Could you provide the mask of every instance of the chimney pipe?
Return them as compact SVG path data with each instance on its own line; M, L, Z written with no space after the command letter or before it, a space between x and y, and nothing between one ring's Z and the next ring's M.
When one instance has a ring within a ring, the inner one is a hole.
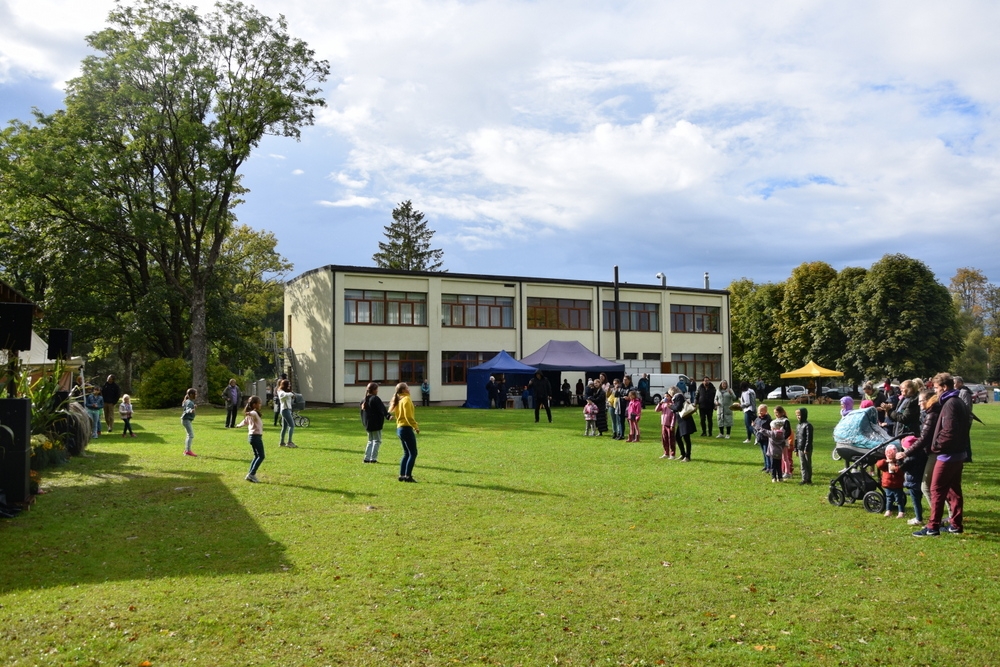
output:
M704 286L705 290L710 289L709 272L705 272L704 275Z

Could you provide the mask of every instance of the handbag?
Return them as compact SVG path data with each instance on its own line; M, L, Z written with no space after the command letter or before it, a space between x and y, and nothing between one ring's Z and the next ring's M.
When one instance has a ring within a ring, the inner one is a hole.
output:
M684 407L680 411L679 415L681 418L685 418L693 414L697 409L695 405L689 401L685 401Z

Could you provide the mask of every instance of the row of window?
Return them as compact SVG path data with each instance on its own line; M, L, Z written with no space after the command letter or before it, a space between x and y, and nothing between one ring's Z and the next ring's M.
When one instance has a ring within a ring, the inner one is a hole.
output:
M427 376L427 352L387 351L344 351L345 385L364 385L370 382L391 383L405 382L412 385L420 384ZM676 353L671 355L670 372L683 374L697 378L705 377L722 378L722 354L702 354ZM498 352L442 352L442 384L466 384L468 370L493 358Z
M427 326L426 294L420 293L370 290L345 290L345 323L414 326ZM442 326L470 328L514 328L514 306L512 298L469 295L442 294ZM591 330L591 302L586 300L528 297L526 323L527 329ZM617 318L613 301L604 301L602 322L604 331L614 331L618 322L622 331L661 332L659 303L619 302ZM672 332L720 333L720 308L712 306L671 305L670 322Z

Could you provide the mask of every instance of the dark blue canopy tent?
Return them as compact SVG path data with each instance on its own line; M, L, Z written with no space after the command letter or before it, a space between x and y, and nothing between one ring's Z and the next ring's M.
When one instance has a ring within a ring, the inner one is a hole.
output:
M536 371L534 367L526 365L516 360L505 351L501 351L494 357L488 361L469 369L467 375L467 399L464 407L475 408L489 408L489 402L486 387L490 375L504 374L507 387L515 384L519 386L526 384Z

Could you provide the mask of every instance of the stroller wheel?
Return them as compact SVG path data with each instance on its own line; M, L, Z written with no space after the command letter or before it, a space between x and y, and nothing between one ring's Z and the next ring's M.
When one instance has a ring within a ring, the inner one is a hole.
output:
M833 505L838 506L843 506L845 499L845 495L843 491L836 487L831 487L828 496L828 502Z
M831 454L833 460L838 461L836 460L841 460L841 455L837 452L836 448L834 448Z
M863 497L863 503L865 510L871 513L881 513L885 507L885 498L879 491L870 491Z

